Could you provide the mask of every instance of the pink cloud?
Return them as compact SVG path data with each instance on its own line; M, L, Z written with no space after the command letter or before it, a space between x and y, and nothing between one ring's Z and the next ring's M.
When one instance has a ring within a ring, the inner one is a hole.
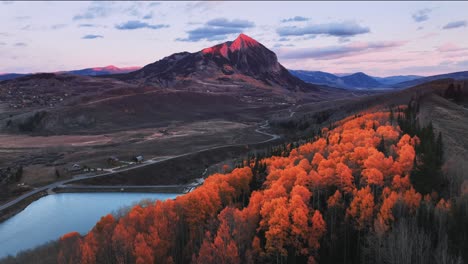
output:
M437 47L437 51L442 52L454 52L468 50L468 48L464 48L457 45L453 43L449 43L449 42Z

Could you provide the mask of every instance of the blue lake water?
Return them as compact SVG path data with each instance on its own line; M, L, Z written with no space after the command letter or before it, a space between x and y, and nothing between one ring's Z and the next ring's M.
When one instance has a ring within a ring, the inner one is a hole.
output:
M22 211L4 222L0 223L0 258L10 255L14 255L20 251L32 248L45 243L51 240L56 240L62 235L69 232L75 231L85 234L92 228L101 217L109 213L114 212L123 207L130 206L144 199L157 200L173 199L180 194L140 193L61 193L46 196L32 203Z

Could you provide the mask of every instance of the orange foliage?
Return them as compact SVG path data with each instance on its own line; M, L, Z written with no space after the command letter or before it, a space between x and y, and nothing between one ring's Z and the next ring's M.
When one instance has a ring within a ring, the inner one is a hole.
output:
M442 198L437 204L436 207L437 209L442 210L448 211L451 207L451 205L450 201L446 201L446 200Z
M383 229L382 231L384 232L388 230L390 226L390 225L395 219L392 212L393 207L400 197L400 195L394 191L390 191L392 192L386 196L388 197L384 197L383 200L380 210L378 214L378 220L380 224Z
M135 239L134 245L134 249L136 260L136 264L154 263L154 259L153 252L152 248L148 246L147 242L146 242L144 237L142 233L138 233Z
M388 112L373 112L347 118L334 124L336 128L322 130L323 136L292 150L288 145L289 157L275 156L262 159L262 164L266 164L266 179L259 190L251 191L252 171L248 166L253 166L253 160L245 162L246 167L227 172L230 168L223 166L224 174L214 174L207 178L202 186L189 193L164 202L159 201L146 207L135 206L123 217L116 219L111 215L104 216L83 239L76 233L64 235L60 243L59 263L172 263L177 262L218 263L273 262L279 258L285 260L289 253L308 257L308 263L316 263L321 240L328 231L322 213L326 216L327 221L340 218L339 211L343 212L357 230L368 230L373 227L380 234L387 232L394 220L393 209L399 200L415 215L422 198L414 189L409 180L415 157L415 145L419 144L419 138L403 135L398 127L390 125ZM442 199L436 206L440 209L449 208L450 203ZM378 151L383 136L387 153ZM322 200L328 202L325 208L321 204ZM427 196L428 203L436 200ZM330 224L329 228L333 234L334 225Z
M73 232L63 235L60 239L60 248L57 261L60 264L70 264L79 263L81 259L81 238L79 232Z
M312 218L312 227L311 234L309 238L309 245L313 250L317 250L321 247L319 242L323 235L325 234L326 230L326 224L324 220L323 219L322 215L319 210L315 210L314 214Z
M346 212L348 216L354 219L358 230L361 230L369 226L370 223L373 216L374 206L374 196L372 195L370 187L366 185L366 187L359 190L355 192L354 198Z
M408 207L410 210L410 211L414 213L419 207L422 196L413 189L415 188L410 188L410 189L404 192L403 199L405 203Z
M336 190L336 191L333 195L328 198L327 203L328 207L339 207L343 206L342 196L339 190Z
M392 181L392 188L397 191L401 191L407 189L409 189L411 186L410 180L408 175L404 177L402 177L399 175L395 175Z

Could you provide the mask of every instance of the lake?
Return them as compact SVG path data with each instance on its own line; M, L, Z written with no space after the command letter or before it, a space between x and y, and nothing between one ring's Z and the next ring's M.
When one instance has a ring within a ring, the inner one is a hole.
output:
M22 211L4 222L0 223L0 258L10 255L14 255L20 251L38 246L52 240L56 240L63 234L74 231L84 234L90 230L102 216L115 211L123 207L131 205L145 199L160 200L172 199L181 194L143 193L62 193L45 196L32 203Z

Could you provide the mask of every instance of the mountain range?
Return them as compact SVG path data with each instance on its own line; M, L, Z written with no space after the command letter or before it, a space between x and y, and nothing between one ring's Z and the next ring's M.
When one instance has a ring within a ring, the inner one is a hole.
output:
M15 113L8 124L0 124L0 131L11 133L31 133L45 135L75 133L100 133L104 131L121 131L127 129L161 126L174 122L183 122L214 118L251 119L268 111L275 111L291 104L322 101L351 96L360 96L355 92L307 83L294 76L278 62L276 54L257 41L241 33L234 41L228 41L193 53L185 52L176 53L134 71L120 73L131 69L120 69L116 67L93 68L76 71L34 74L0 82L0 100Z
M108 65L110 66L87 68L78 70L64 71L56 72L59 73L66 73L75 75L86 76L97 76L114 74L125 73L137 70L141 68L142 67L124 67L120 68L112 65ZM0 81L13 79L29 75L32 75L33 73L20 74L18 73L6 73L4 74L0 74Z
M372 89L391 88L396 84L422 78L422 76L413 75L401 76L377 77L370 76L362 72L358 72L353 74L335 74L319 71L290 70L291 73L297 77L307 82L312 83L347 89Z
M380 89L401 89L410 87L435 80L446 79L464 80L468 79L468 71L457 72L437 75L429 76L427 77L415 75L404 75L384 77L379 77L371 76L361 72L350 74L335 74L319 71L289 70L292 74L306 82L319 85L324 85L334 87L354 90L359 89L379 90Z
M362 72L347 74L336 74L320 71L288 70L279 63L276 54L257 41L244 34L240 34L234 41L230 41L213 46L194 53L184 52L176 53L143 67L120 67L112 66L87 68L78 70L62 71L56 73L84 76L92 76L109 77L124 81L135 83L143 83L167 87L186 87L191 84L197 83L205 86L230 87L247 85L270 88L275 87L284 87L290 91L318 91L318 85L323 89L330 87L354 90L367 90L400 89L439 79L452 78L457 80L468 79L468 71L443 74L425 77L416 75L403 75L383 77L370 76ZM14 79L32 74L6 73L0 75L0 81Z

